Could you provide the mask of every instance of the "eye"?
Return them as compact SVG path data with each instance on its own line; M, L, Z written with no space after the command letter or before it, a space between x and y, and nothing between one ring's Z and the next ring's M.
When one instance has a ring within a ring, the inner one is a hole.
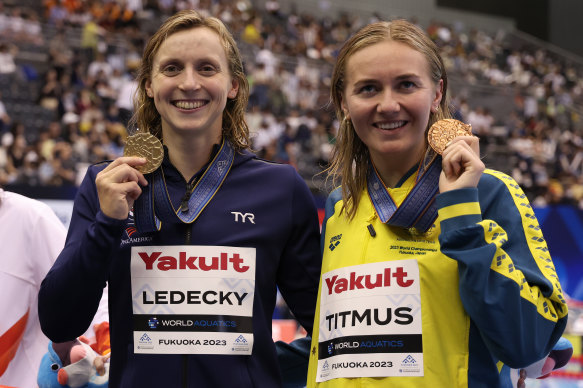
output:
M174 76L178 74L181 70L181 68L177 65L173 64L169 64L169 65L164 66L161 71L164 75L169 76Z
M416 87L417 86L415 82L406 80L408 81L403 81L400 83L400 87L403 89L412 89Z
M371 94L377 91L377 87L375 85L371 84L366 84L364 85L358 89L358 93L361 94Z
M218 71L217 67L211 64L204 64L199 67L199 72L204 75L212 75L218 72Z
M58 368L60 368L58 364L54 363L50 365L52 366L50 367L52 371L56 371L60 369Z

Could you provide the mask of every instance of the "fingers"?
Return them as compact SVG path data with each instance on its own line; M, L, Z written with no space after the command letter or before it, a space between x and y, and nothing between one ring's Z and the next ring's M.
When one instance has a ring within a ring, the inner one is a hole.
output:
M479 138L476 136L459 136L455 138L447 145L447 146L444 152L445 155L451 146L461 142L461 143L465 143L475 154L479 156L480 154L479 142Z
M476 187L483 171L485 167L479 156L479 138L471 136L462 136L454 139L446 148L442 155L442 175L440 178L440 191L443 192L455 189L470 187Z
M147 181L141 172L140 172L135 168L144 165L147 163L147 159L140 157L127 157L123 156L116 159L107 166L101 173L108 173L117 170L119 174L119 167L127 166L132 167L136 174L131 178L137 178L137 182L142 185L147 185ZM129 178L133 181L134 179Z
M120 157L115 160L104 169L98 173L95 181L97 188L101 211L109 217L117 219L126 219L135 200L139 197L142 192L140 185L144 186L148 184L144 175L135 168L147 162L144 158L130 157Z

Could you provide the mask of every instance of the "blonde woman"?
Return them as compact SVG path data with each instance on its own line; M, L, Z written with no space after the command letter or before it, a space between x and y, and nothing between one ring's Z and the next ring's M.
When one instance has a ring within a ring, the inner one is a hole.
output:
M322 233L323 266L310 355L308 387L502 387L506 377L499 372L503 364L518 369L545 357L560 337L567 323L567 306L540 228L523 192L509 175L486 169L479 156L479 139L469 133L451 141L440 156L428 146L428 130L437 120L449 118L446 73L436 46L420 28L404 20L366 25L341 47L333 73L331 93L340 127L329 173L341 186L328 197Z

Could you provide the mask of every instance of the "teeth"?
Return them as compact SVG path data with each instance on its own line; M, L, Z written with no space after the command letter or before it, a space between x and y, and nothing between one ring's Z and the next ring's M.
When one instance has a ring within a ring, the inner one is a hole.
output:
M204 105L205 103L202 101L195 101L197 102L189 101L177 101L179 102L175 102L175 106L181 109L195 109Z
M398 128L402 126L407 122L403 121L397 121L399 122L385 123L380 123L376 125L379 129L389 130L392 129Z

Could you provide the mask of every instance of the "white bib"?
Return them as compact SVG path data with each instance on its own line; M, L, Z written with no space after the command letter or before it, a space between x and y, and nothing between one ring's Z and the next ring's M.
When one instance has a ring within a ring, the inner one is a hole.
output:
M336 378L405 376L423 376L423 367L420 280L417 260L401 260L359 265L341 268L323 274L320 299L319 336L319 353L317 381L321 382Z
M133 299L134 353L250 355L252 351L253 343L252 319L256 268L256 248L213 246L133 246L131 253L131 282Z

